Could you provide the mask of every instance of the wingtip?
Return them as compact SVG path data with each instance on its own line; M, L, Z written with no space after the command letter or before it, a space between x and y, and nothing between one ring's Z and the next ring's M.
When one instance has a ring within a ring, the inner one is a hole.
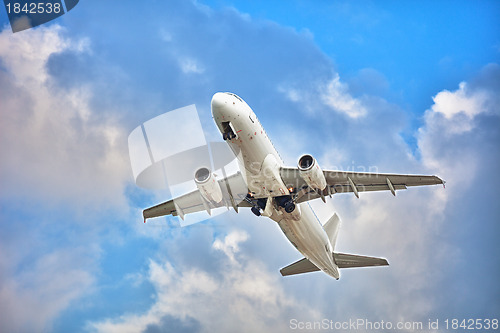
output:
M441 182L436 184L442 184L443 186L443 188L445 188L446 180L444 180L438 176L434 175L432 175L440 181Z

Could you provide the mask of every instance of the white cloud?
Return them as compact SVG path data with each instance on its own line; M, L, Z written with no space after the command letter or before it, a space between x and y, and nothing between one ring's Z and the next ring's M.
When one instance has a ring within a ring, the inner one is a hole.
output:
M84 259L88 256L89 248L62 248L55 251L39 257L32 266L22 268L16 267L19 271L15 278L0 278L0 304L4 305L0 314L0 331L8 332L50 331L53 319L72 302L79 298L91 288L94 282L92 274L84 269L75 267L75 262L79 262L80 266L85 266ZM0 264L0 268L6 276L13 268L6 261ZM2 248L3 257L10 252Z
M41 197L50 202L71 201L76 205L93 204L100 202L104 206L123 204L122 190L125 182L130 178L129 163L126 158L125 133L118 120L92 109L90 102L93 95L92 86L84 85L69 89L60 88L52 81L47 69L47 64L51 56L63 52L83 53L89 48L88 40L72 41L63 37L62 28L56 25L48 26L13 34L5 29L0 35L0 58L6 70L0 74L2 100L0 134L2 145L0 164L3 171L1 177L3 186L2 195L12 197Z
M478 90L471 92L466 82L461 82L458 89L452 92L445 90L438 93L433 99L434 103L430 111L427 112L427 117L434 117L430 112L439 113L445 116L447 120L447 127L445 129L447 133L460 133L470 131L474 126L474 122L471 120L478 114L485 112L486 103L488 96L485 91Z
M169 317L184 321L194 319L204 332L228 332L241 331L245 332L266 331L286 331L290 313L299 313L316 319L317 314L303 306L286 294L277 275L268 273L260 260L252 259L239 251L239 244L247 239L247 233L236 229L221 239L216 239L212 245L212 249L221 251L226 255L222 271L213 273L193 268L182 271L177 269L168 262L161 264L154 261L150 262L149 278L156 291L156 302L145 314L126 314L117 318L89 324L89 328L101 332L134 332L143 331L152 326L162 326L162 318Z
M434 104L425 114L425 126L419 130L419 145L422 155L422 162L428 167L436 170L440 170L449 182L450 190L459 185L462 192L471 184L479 168L482 168L481 162L487 160L487 157L481 155L492 153L485 151L491 142L481 142L483 135L487 137L488 133L484 129L484 117L499 117L500 109L498 105L498 94L494 86L490 86L486 77L480 76L472 87L470 83L462 82L457 90L452 92L445 90L437 94L434 98ZM498 76L498 66L486 66L481 75Z
M0 315L0 331L49 331L55 318L76 300L89 293L95 282L94 270L99 252L94 232L101 226L95 216L105 210L107 214L128 214L123 191L126 181L132 179L127 158L125 133L118 120L92 107L93 90L91 85L81 85L71 88L58 86L49 72L48 63L52 56L67 53L79 55L90 51L88 40L73 40L64 37L64 30L56 25L31 29L13 35L7 28L0 33L0 101L0 139L1 203L10 207L10 221L2 221L2 256L4 260L0 262L0 304L8 304ZM85 224L84 231L76 237L72 234L80 231L78 223ZM9 222L17 224L18 228L7 228ZM56 213L63 211L64 219ZM62 228L57 223L65 224Z
M218 239L213 243L213 248L219 250L223 251L229 259L233 262L235 261L235 255L239 250L238 244L247 240L248 238L248 234L244 232L239 231L235 231L226 236L224 240Z
M330 107L334 110L344 114L351 118L357 118L366 115L367 109L363 105L360 100L354 98L349 94L347 84L340 82L340 78L337 73L336 75L328 84L325 88L321 95L321 98L326 105Z
M325 106L329 109L353 119L360 118L367 114L367 109L361 100L353 97L350 93L348 85L340 81L339 75L335 73L332 79L316 84L313 89L302 86L297 88L288 84L283 84L278 87L278 91L284 94L287 99L295 103L299 103L307 111L313 113L324 110Z
M466 114L469 119L484 111L483 106L487 97L484 93L480 92L471 96L467 91L467 83L462 81L459 85L459 89L453 92L446 90L441 91L433 98L434 104L432 107L432 112L439 112L445 115L449 119L455 115L462 112Z
M45 67L48 58L51 54L62 51L70 47L70 42L60 37L61 27L54 25L49 28L30 29L13 35L8 29L4 29L0 35L0 55L3 63L5 64L16 83L22 85L34 85L45 82L48 77Z

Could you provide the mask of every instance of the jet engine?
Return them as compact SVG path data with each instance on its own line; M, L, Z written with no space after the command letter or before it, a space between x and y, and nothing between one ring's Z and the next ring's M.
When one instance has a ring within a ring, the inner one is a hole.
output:
M327 184L325 177L322 170L319 166L316 160L310 155L307 154L300 157L298 163L299 174L303 178L307 185L313 189L322 191L326 188Z
M195 176L194 178L196 185L204 199L210 202L211 201L217 203L221 202L223 197L221 189L219 184L212 172L208 168L202 167L195 172Z

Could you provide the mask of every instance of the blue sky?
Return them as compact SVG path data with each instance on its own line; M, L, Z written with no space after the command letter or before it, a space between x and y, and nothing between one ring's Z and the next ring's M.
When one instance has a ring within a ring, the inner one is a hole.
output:
M338 321L360 318L376 321L422 321L457 318L498 318L500 314L498 223L497 187L499 183L500 67L500 3L492 1L370 2L171 1L115 3L81 1L71 12L45 25L12 35L4 9L0 11L0 147L0 307L0 331L96 332L288 331L290 319L313 321L325 318ZM336 210L343 222L337 250L386 257L392 265L387 268L346 270L338 282L319 272L282 279L278 270L301 257L272 221L256 218L249 211L231 212L186 228L177 228L175 220L142 223L141 209L169 198L134 185L126 140L130 132L145 121L173 109L196 103L208 140L221 140L210 115L210 98L216 91L232 91L244 98L256 113L287 164L294 165L301 153L311 152L323 167L388 172L436 174L447 180L447 186L404 190L395 199L388 193L362 194L360 199L341 194L326 203L311 203L323 222Z

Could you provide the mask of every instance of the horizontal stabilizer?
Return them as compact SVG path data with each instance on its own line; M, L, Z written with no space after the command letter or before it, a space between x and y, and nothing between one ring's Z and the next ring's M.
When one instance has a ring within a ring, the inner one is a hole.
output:
M354 268L361 267L380 266L384 266L389 265L386 259L373 257L364 256L348 254L340 253L333 253L335 261L339 268Z
M284 276L306 273L321 270L306 258L304 258L292 264L291 264L280 270L281 275Z
M333 253L334 258L336 263L339 268L355 268L364 267L381 266L385 266L389 265L386 259L373 257L364 256L340 253ZM285 267L280 270L281 275L284 276L307 273L321 270L306 258L300 260Z

